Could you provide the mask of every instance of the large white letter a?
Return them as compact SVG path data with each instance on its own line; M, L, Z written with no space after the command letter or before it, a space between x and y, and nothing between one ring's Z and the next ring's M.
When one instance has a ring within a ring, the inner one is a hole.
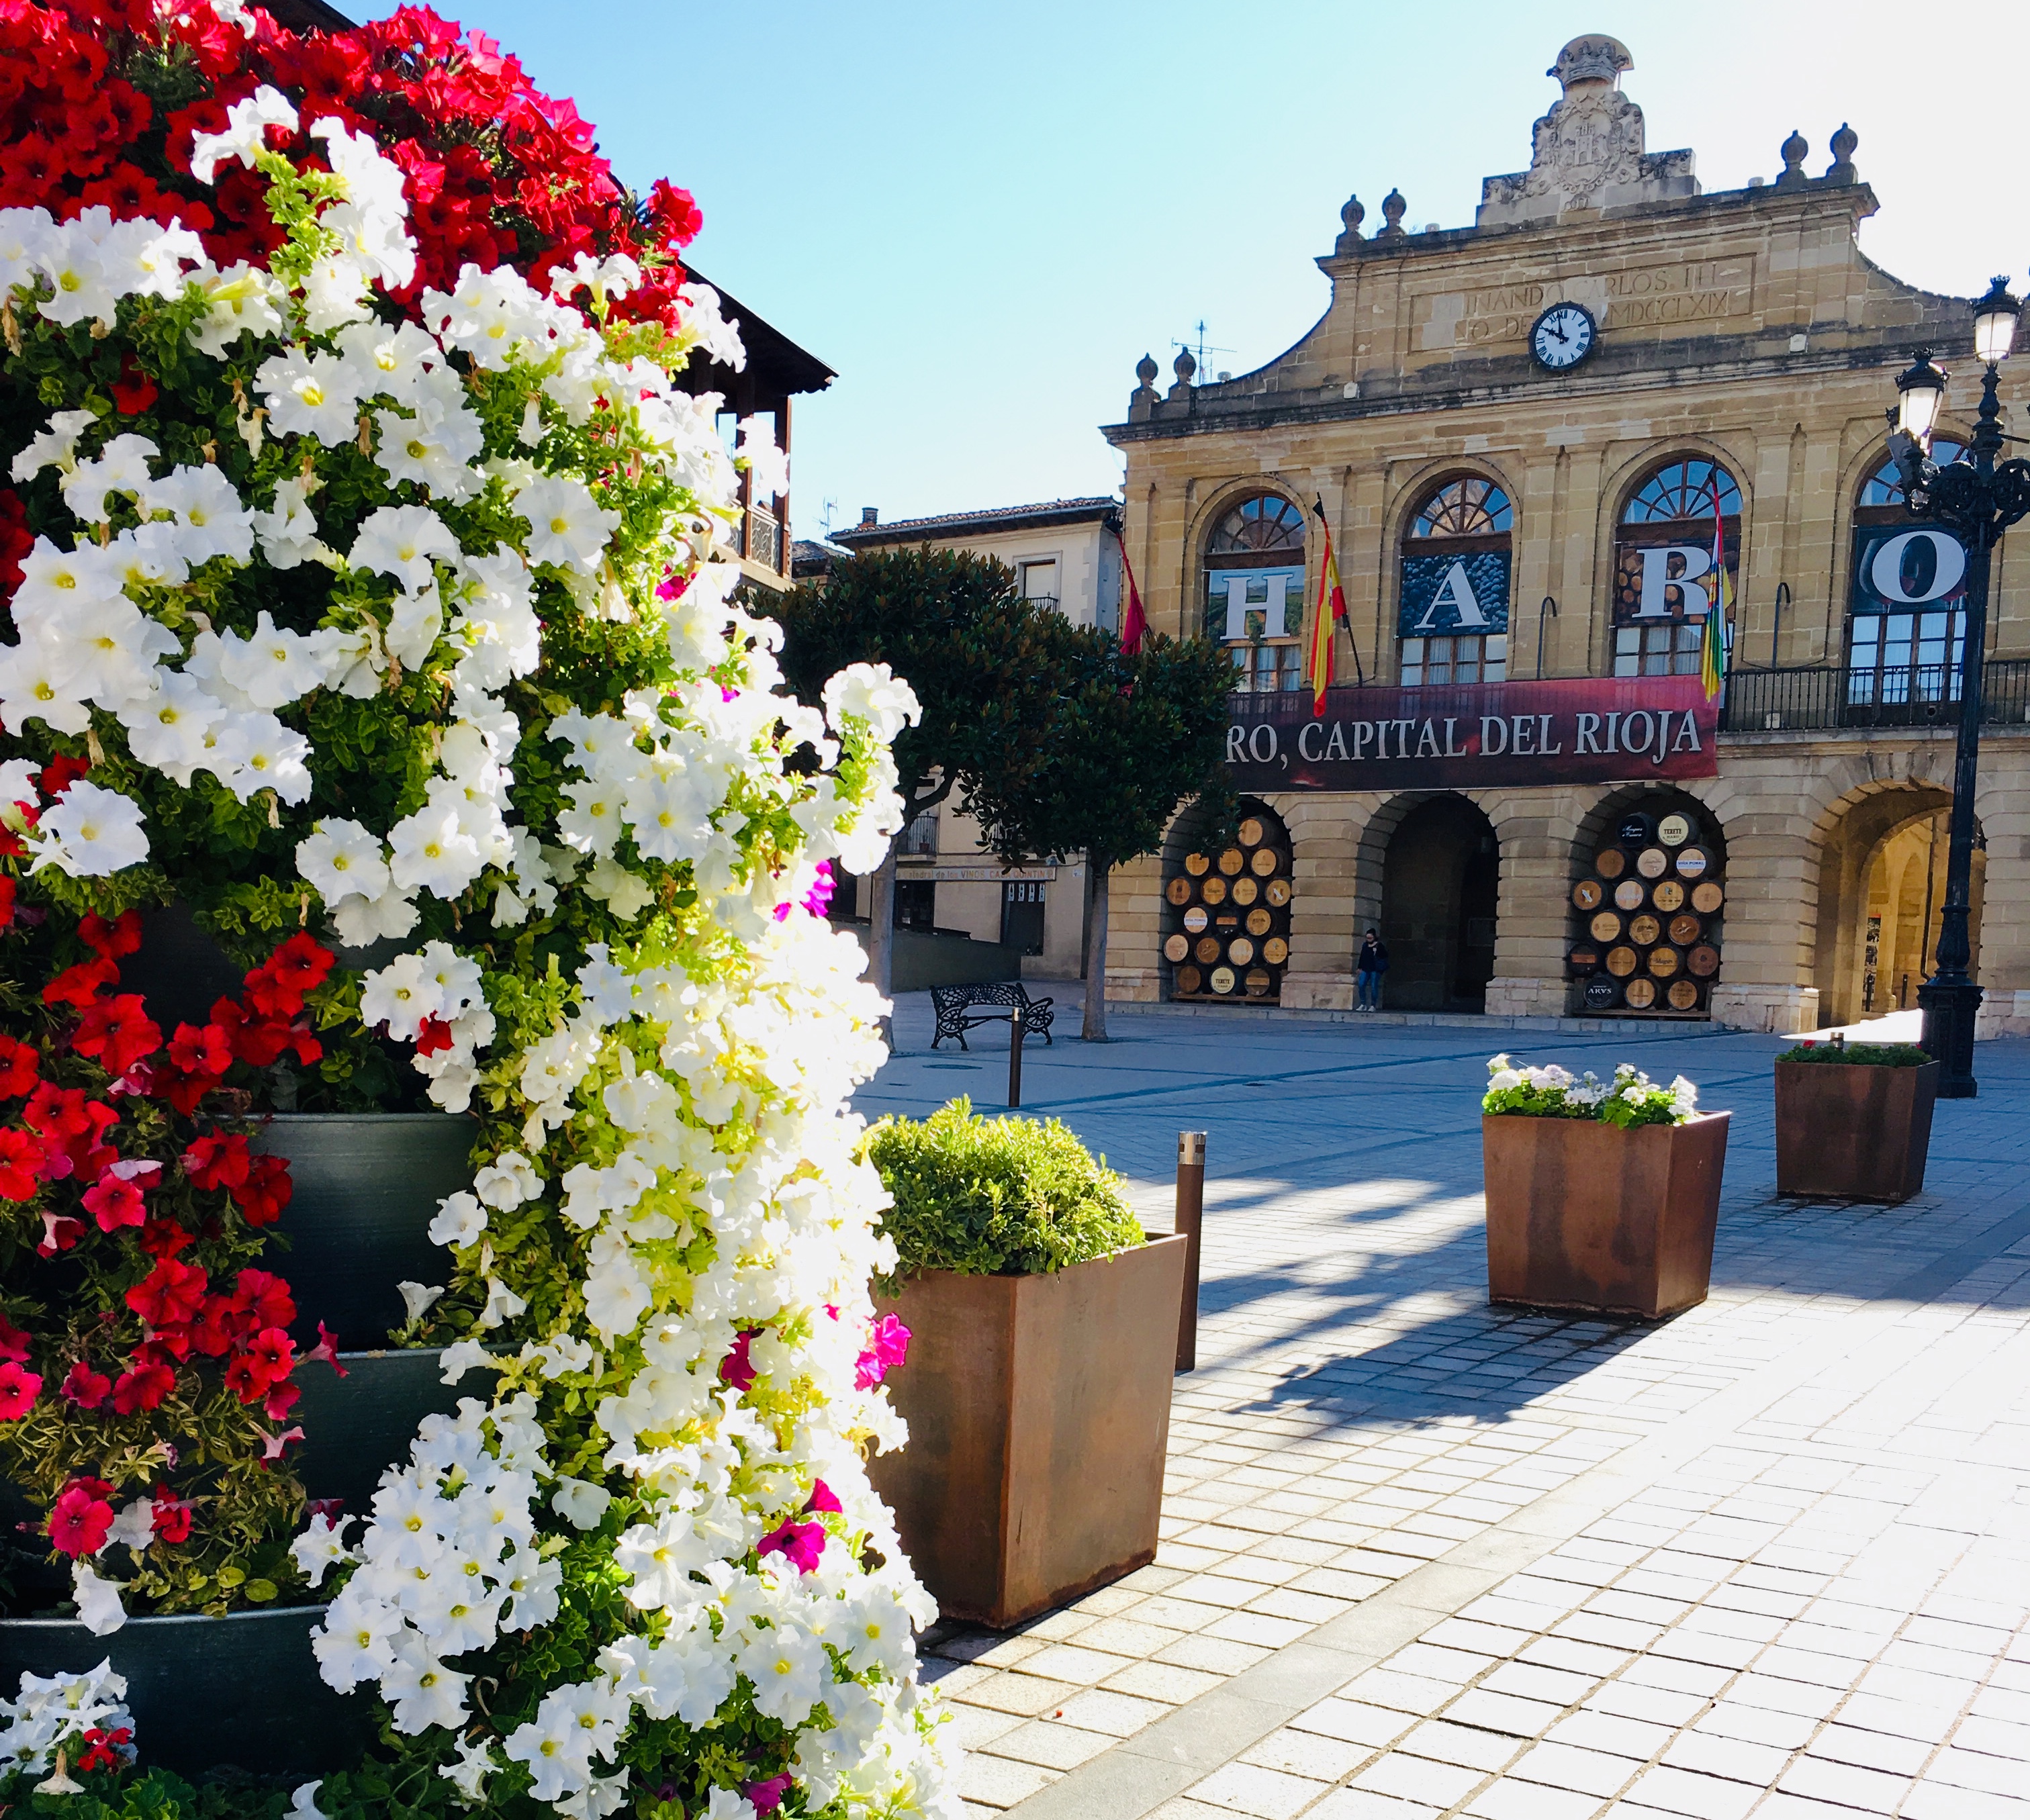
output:
M1450 604L1457 609L1456 626L1462 629L1484 628L1489 623L1479 607L1463 560L1455 560L1448 570L1425 613L1412 630L1419 633L1435 630L1433 616L1442 606Z

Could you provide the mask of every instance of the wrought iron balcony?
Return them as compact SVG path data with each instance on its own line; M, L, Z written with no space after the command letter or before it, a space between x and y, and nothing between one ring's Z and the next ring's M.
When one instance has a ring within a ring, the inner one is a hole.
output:
M1722 732L1739 734L1779 731L1885 727L1953 726L1958 714L1959 678L1954 665L1920 665L1877 672L1821 666L1736 670L1727 679L1720 724ZM1990 726L2030 726L2030 659L1993 659L1985 665L1983 722Z

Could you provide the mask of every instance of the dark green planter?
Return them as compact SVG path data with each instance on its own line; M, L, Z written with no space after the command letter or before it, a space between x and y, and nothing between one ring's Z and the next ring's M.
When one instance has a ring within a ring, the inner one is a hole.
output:
M363 1515L370 1511L372 1495L388 1465L407 1460L418 1425L429 1413L454 1413L462 1397L489 1400L494 1374L483 1368L469 1370L456 1386L441 1383L441 1351L433 1348L340 1354L340 1359L349 1374L342 1380L322 1362L299 1367L296 1380L303 1391L289 1420L303 1426L307 1439L292 1457L310 1498L340 1498L346 1514Z
M442 1198L471 1185L469 1152L477 1127L467 1116L431 1113L277 1114L255 1142L255 1148L289 1158L294 1194L276 1229L290 1240L290 1250L273 1253L271 1267L290 1281L299 1314L292 1332L302 1346L314 1343L320 1319L345 1344L370 1349L407 1318L397 1284L403 1280L441 1285L447 1281L451 1256L426 1235Z
M230 1764L264 1775L317 1775L354 1762L373 1738L374 1705L366 1692L342 1697L321 1681L309 1634L324 1614L324 1606L239 1613L222 1618L186 1616L132 1618L117 1631L101 1638L74 1620L0 1619L0 1687L13 1695L24 1671L44 1675L88 1671L105 1659L125 1679L142 1764L189 1776Z

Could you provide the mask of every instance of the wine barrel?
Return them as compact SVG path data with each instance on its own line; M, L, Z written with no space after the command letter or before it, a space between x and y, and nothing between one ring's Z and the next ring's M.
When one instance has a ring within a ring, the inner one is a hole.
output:
M1202 973L1198 967L1188 965L1179 968L1175 976L1175 990L1180 994L1197 994L1202 990L1203 983Z
M1720 962L1719 950L1709 943L1701 943L1693 947L1686 956L1686 967L1688 972L1698 979L1710 979L1717 973Z
M1579 945L1570 949L1567 956L1568 970L1575 976L1586 976L1598 971L1601 958L1599 949L1589 945Z
M1609 949L1604 960L1606 971L1619 978L1624 979L1635 973L1641 962L1636 949L1626 945L1617 945Z
M1598 908L1604 899L1605 891L1602 882L1596 878L1586 878L1578 882L1572 890L1572 902L1581 913L1589 914Z
M1256 879L1249 875L1243 875L1235 879L1230 889L1232 901L1243 906L1255 904L1260 893L1260 886Z
M1207 856L1200 852L1192 852L1187 855L1184 862L1186 872L1195 878L1203 877L1210 871L1211 861Z
M1239 936L1228 942L1226 951L1227 957L1235 966L1244 968L1254 960L1255 954L1255 943L1247 936Z
M1627 856L1619 846L1609 846L1599 849L1595 856L1595 871L1600 877L1612 881L1620 878L1627 870Z
M1266 878L1277 872L1282 863L1282 855L1274 849L1264 847L1256 849L1249 863L1253 871L1259 877Z
M1229 889L1227 879L1214 874L1203 879L1201 889L1202 899L1206 904L1217 905L1226 901Z
M1247 864L1247 857L1238 847L1224 849L1218 856L1218 865L1220 874L1230 878L1243 871Z
M1591 918L1588 930L1596 942L1606 945L1617 941L1623 933L1623 919L1614 911L1603 910Z
M1248 995L1256 997L1266 996L1274 982L1273 976L1266 968L1257 968L1248 971L1245 979L1245 990Z
M1620 1004L1623 990L1619 979L1603 971L1587 979L1582 994L1584 1003L1589 1008L1598 1012L1610 1009Z
M1667 979L1679 975L1684 969L1684 956L1678 949L1665 945L1660 945L1650 949L1646 956L1647 971L1655 979Z
M1675 859L1675 868L1680 877L1696 880L1704 876L1712 867L1712 857L1704 848L1695 845L1688 845L1679 852Z
M1236 982L1236 976L1231 968L1221 965L1214 968L1210 976L1210 988L1215 994L1229 994L1234 991Z
M1724 901L1723 889L1719 882L1711 879L1701 881L1692 888L1690 899L1692 908L1702 916L1712 916L1720 911Z
M1288 953L1288 943L1282 937L1272 936L1263 943L1262 958L1270 964L1281 967L1287 961Z
M1656 839L1664 847L1672 849L1681 847L1693 838L1696 830L1690 818L1681 812L1674 812L1662 817L1656 825Z
M1194 949L1194 957L1203 964L1210 964L1218 959L1221 950L1221 943L1216 936L1207 935L1199 938Z
M1273 916L1266 908L1258 906L1248 912L1244 925L1250 934L1259 938L1268 934L1273 925Z
M1191 878L1180 875L1170 881L1166 889L1166 897L1170 905L1180 908L1189 903L1194 894L1194 887Z
M1271 906L1279 908L1287 906L1292 900L1292 889L1288 881L1280 877L1270 879L1265 889L1266 899Z
M1205 930L1210 921L1210 912L1203 905L1195 905L1185 912L1184 925L1186 932L1195 935Z
M1630 1008L1638 1010L1645 1010L1653 1007L1656 1000L1657 989L1653 981L1649 979L1638 977L1629 979L1624 991L1624 1001Z
M1164 957L1173 964L1182 963L1188 957L1191 948L1189 939L1184 934L1173 934L1166 939L1163 949Z
M1242 819L1238 830L1238 839L1244 848L1255 848L1261 844L1267 831L1264 823L1258 817L1251 816Z
M1671 867L1671 856L1660 847L1644 848L1638 855L1635 862L1635 871L1643 878L1653 880L1663 877Z
M1681 913L1671 919L1668 927L1669 940L1680 948L1689 947L1697 941L1703 930L1699 917L1690 913Z
M1686 890L1684 885L1675 878L1666 878L1652 886L1651 901L1658 911L1668 915L1682 909L1686 900Z
M1615 824L1616 838L1624 846L1639 847L1648 844L1656 838L1656 823L1651 816L1638 810L1623 815Z
M1654 915L1645 912L1631 919L1628 930L1629 939L1636 945L1645 947L1653 945L1660 939L1664 927Z
M1679 1012L1686 1012L1695 1008L1698 1002L1699 993L1697 986L1690 979L1680 979L1672 982L1668 990L1667 1001L1671 1008Z
M1616 885L1612 895L1615 907L1626 913L1641 908L1647 898L1646 886L1640 881L1633 878L1624 879Z

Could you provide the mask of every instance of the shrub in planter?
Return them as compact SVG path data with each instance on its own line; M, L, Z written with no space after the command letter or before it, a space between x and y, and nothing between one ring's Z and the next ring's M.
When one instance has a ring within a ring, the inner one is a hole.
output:
M1147 1241L1113 1174L1058 1121L979 1118L961 1099L920 1123L886 1120L871 1133L867 1150L894 1202L883 1224L897 1255L898 1282L884 1308L882 1339L909 1361L894 1381L896 1406L910 1426L909 1447L874 1463L874 1484L893 1506L903 1545L944 1613L1008 1626L1147 1564L1156 1547L1186 1240L1174 1236Z
M1784 1194L1897 1203L1922 1191L1940 1067L1920 1046L1905 1044L1849 1044L1837 1036L1831 1042L1804 1042L1779 1055L1775 1065L1778 1193Z
M1503 1302L1659 1317L1703 1302L1707 1293L1730 1115L1698 1113L1695 1087L1682 1076L1664 1087L1624 1063L1608 1081L1558 1068L1518 1066L1504 1054L1491 1060L1482 1120L1490 1299Z
M504 1814L723 1815L770 1807L853 1818L951 1811L909 1633L929 1613L862 1459L895 1438L868 1283L891 1258L846 1098L884 1056L857 949L824 923L831 860L871 871L900 822L887 742L916 706L886 671L857 666L805 706L779 693L772 632L732 600L738 569L705 559L740 510L716 410L671 381L694 346L740 358L708 297L682 288L669 200L620 197L569 106L536 95L493 46L413 9L348 39L299 43L236 3L24 0L0 20L14 76L0 240L0 797L9 978L43 987L27 931L65 967L87 929L178 903L244 968L292 942L379 951L305 994L316 1057L291 1050L299 1109L380 1105L362 1077L388 1043L440 1109L473 1117L473 1186L444 1195L430 1228L442 1257L403 1338L441 1350L443 1374L491 1373L489 1392L426 1421L365 1521L314 1513L287 1558L330 1609L312 1644L319 1672L376 1722L377 1749L296 1805L343 1820L485 1804ZM124 1804L148 1770L147 1725L135 1728L139 1767L45 1739L0 1781L0 1803L87 1772ZM144 1309L125 1302L136 1258L108 1254L109 1347L171 1346L195 1280L168 1272ZM58 1321L28 1334L12 1396L56 1417L49 1465L96 1461L91 1425L25 1380L74 1335ZM115 1158L162 1163L164 1200L219 1213L217 1268L238 1265L236 1228L163 1142ZM751 425L740 456L764 492L783 490L779 455ZM249 1090L248 1112L284 1103L277 1049ZM223 1069L209 1026L187 1025L191 1063ZM78 1016L134 1027L110 991ZM207 1404L171 1445L199 1461ZM63 145L21 148L54 121Z

